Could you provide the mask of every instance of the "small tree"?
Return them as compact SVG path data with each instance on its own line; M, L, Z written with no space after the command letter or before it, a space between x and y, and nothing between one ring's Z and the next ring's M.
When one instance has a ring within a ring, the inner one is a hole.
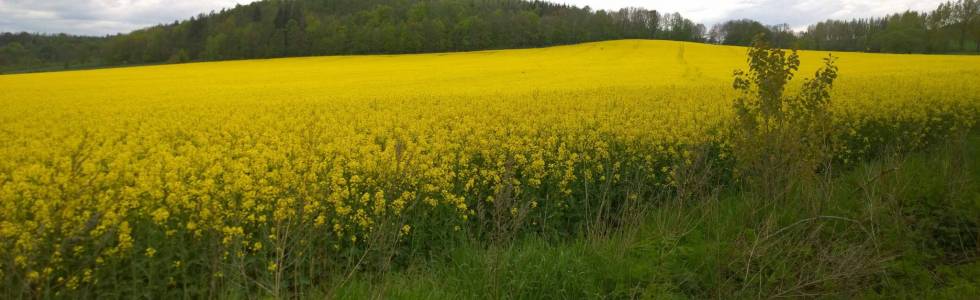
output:
M738 94L734 102L736 128L733 139L733 148L737 163L737 172L758 192L771 201L782 199L801 180L814 175L831 160L833 148L830 105L830 90L838 73L832 55L824 59L824 66L817 71L813 78L805 80L799 93L794 96L785 96L786 86L793 78L800 65L799 56L795 50L787 51L770 47L761 36L757 36L748 53L749 71L738 70L734 72L733 87Z

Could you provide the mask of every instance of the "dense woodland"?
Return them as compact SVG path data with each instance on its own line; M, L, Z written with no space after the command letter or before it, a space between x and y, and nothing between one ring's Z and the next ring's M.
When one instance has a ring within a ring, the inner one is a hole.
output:
M753 20L734 20L713 26L710 30L678 14L635 8L605 11L540 1L508 0L266 0L230 9L198 15L187 20L145 28L130 33L103 37L17 33L0 33L0 71L28 71L101 66L317 55L414 53L536 47L625 38L660 39L717 43L731 45L748 45L755 35L765 33L775 46L821 50L914 53L980 52L980 0L959 0L943 4L931 12L908 11L880 18L857 19L848 21L828 20L811 26L804 32L795 32L787 25L766 25Z

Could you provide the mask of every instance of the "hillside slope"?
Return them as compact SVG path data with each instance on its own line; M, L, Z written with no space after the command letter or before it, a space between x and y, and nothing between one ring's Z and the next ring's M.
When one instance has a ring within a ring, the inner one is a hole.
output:
M174 298L245 298L249 295L305 294L346 279L355 269L384 270L395 260L444 253L459 241L497 242L521 235L541 234L546 240L581 236L594 226L614 226L617 220L600 221L608 210L658 204L658 197L682 190L676 178L698 159L720 165L719 178L728 172L732 103L731 70L744 67L744 48L661 41L626 40L537 49L406 55L336 56L200 63L0 76L0 266L0 298L85 298L91 295ZM840 54L840 79L835 84L832 102L834 147L828 155L843 166L877 156L883 149L920 150L975 126L980 106L980 57L858 54ZM799 270L796 256L770 263L794 262L793 267L773 267L781 273L760 279L730 262L743 260L735 256L694 253L694 259L725 259L707 268L729 268L723 280L753 283L747 293L755 293L755 283L788 286L828 265ZM791 227L806 214L766 204L719 212L754 212L761 206L792 215L748 221ZM850 201L845 208L831 201L826 209L877 222L878 207ZM814 241L816 251L799 250L800 257L849 254ZM835 291L838 285L867 286L832 273L822 291ZM699 282L720 273L712 269L692 278L683 264L677 282ZM803 52L803 78L827 53ZM940 239L951 244L977 227L958 229ZM712 298L699 286L687 286L693 298ZM728 225L717 222L717 236L729 240ZM863 255L872 248L860 248L858 261L880 263ZM856 227L846 237L868 241ZM824 207L805 201L792 202L807 209ZM852 267L849 260L832 260L832 266ZM938 199L927 203L959 212ZM886 226L909 219L894 215ZM858 190L851 184L830 193ZM717 249L738 249L720 242ZM943 214L925 220L949 220ZM915 193L908 200L922 203Z
M348 96L352 97L445 94L483 95L489 93L523 93L552 89L641 88L671 86L729 85L732 70L744 67L745 48L670 41L620 40L536 49L506 50L406 55L333 56L235 61L106 69L39 74L1 75L0 80L10 93L26 90L61 94L60 90L83 91L115 91L105 99L136 101L123 94L138 92L142 94L198 100L221 99L246 91L278 98L284 95L298 95L302 98ZM841 86L863 90L862 85L890 85L903 80L916 81L915 85L948 85L952 94L974 80L980 72L980 56L897 55L891 54L832 53L838 58L842 71ZM803 64L801 74L810 74L828 52L801 51Z

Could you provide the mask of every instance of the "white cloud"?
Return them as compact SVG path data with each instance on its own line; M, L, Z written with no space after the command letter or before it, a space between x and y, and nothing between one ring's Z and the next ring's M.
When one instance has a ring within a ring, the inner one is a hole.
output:
M61 32L77 34L98 35L126 32L143 27L185 19L198 14L255 1L253 0L0 0L0 31ZM641 7L667 12L679 12L687 18L710 25L730 19L751 18L769 24L786 23L797 29L828 18L841 19L880 16L909 9L923 11L931 10L944 0L685 0L551 0L581 6L588 5L596 9L606 9L613 10L628 6Z

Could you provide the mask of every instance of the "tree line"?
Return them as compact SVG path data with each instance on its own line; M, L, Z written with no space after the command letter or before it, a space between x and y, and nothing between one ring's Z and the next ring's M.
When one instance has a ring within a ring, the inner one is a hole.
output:
M980 0L957 0L959 1L942 3L937 9L929 12L908 11L891 15L883 18L871 18L846 21L826 21L810 26L805 34L800 39L802 47L811 49L904 53L980 52Z
M980 52L980 0L957 0L941 4L934 10L927 12L908 11L877 18L865 18L846 21L838 20L828 20L809 26L805 31L797 33L786 25L767 26L753 20L734 20L713 26L709 31L707 39L710 42L731 45L749 45L755 35L762 34L768 37L770 44L783 48L795 48L816 50L878 52L895 53L933 53Z
M105 37L90 37L61 34L51 35L31 34L24 32L19 33L0 33L0 72L7 70L27 69L27 68L39 70L65 68L83 66L95 66L101 64L101 52L104 46Z
M812 25L802 32L796 32L787 25L766 25L750 19L733 20L712 26L711 30L678 14L635 8L608 11L540 1L514 0L264 0L253 3L117 35L98 37L20 33L0 33L0 72L141 64L319 55L416 53L538 47L625 38L658 39L715 43L730 45L749 45L755 36L762 33L774 47L821 50L908 53L940 53L980 51L980 0L959 0L948 2L929 12L908 11L879 18L856 19L847 21L829 20Z
M77 37L61 35L6 34L0 37L0 65L8 69L44 66L72 66L90 64L117 65L318 55L361 54L393 54L537 47L626 38L702 41L706 30L704 25L695 23L676 13L667 13L637 8L627 8L616 11L597 10L541 1L507 0L266 0L193 17L187 20L140 29L130 33L99 38ZM42 52L51 47L75 53L71 55L48 55ZM15 51L2 51L8 47Z

